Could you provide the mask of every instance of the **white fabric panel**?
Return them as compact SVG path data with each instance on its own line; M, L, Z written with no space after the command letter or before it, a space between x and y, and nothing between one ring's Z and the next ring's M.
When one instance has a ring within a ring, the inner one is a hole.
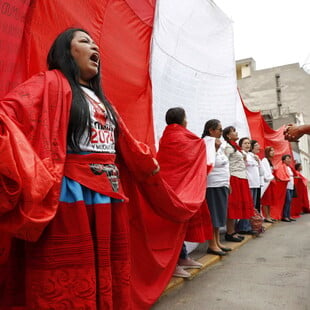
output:
M153 105L156 136L160 137L165 126L165 112L172 107L183 107L186 111L188 123L188 129L201 136L205 122L209 119L214 118L221 120L223 128L229 125L234 125L237 129L240 137L249 135L248 126L238 93L235 72L235 67L232 23L220 9L210 0L197 0L193 1L183 0L158 0L155 17L152 43L151 64L151 77L153 88Z

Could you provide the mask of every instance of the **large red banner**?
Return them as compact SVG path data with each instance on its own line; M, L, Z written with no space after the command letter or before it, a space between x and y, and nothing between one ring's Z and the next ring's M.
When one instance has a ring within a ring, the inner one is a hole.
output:
M102 65L103 87L108 98L117 108L134 137L150 145L154 151L154 129L153 125L151 85L149 75L150 44L155 4L155 0L56 0L52 1L34 0L0 0L0 98L17 85L39 71L46 70L46 59L47 53L53 41L58 34L68 27L80 27L88 30L99 46ZM149 209L143 209L141 213L131 214L131 222L134 233L132 241L132 246L145 252L133 258L135 272L133 294L136 303L142 309L147 309L156 299L164 288L174 267L178 254L173 253L178 234L172 235L164 240L156 239L158 232L167 230L174 231L182 230L182 225L161 218ZM245 108L248 120L252 138L258 140L263 147L270 145L275 147L278 162L280 154L289 152L289 143L283 140L282 130L274 131L268 127L259 113L251 112ZM142 226L143 219L152 224L147 227ZM143 273L147 266L156 266ZM136 197L137 200L144 201L144 197ZM166 247L166 253L162 253L164 243Z
M2 82L0 88L0 98L16 85L38 72L46 69L46 56L53 41L60 32L69 27L80 27L89 31L100 48L104 89L108 98L117 108L134 136L140 140L154 147L153 121L151 103L151 86L149 76L149 62L151 27L154 11L154 1L112 0L93 1L89 0L49 1L12 0L4 2L0 0L0 73Z

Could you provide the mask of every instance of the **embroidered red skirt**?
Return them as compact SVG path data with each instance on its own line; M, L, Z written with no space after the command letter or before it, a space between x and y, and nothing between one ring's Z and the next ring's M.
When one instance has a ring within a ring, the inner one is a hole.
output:
M63 177L59 206L55 217L45 229L37 242L29 242L22 240L14 239L7 273L7 279L5 287L1 287L0 309L13 310L15 306L25 310L76 309L99 310L131 309L130 300L130 263L128 237L128 218L126 205L122 199L113 198L93 190L70 178ZM88 165L85 159L85 165L89 167L90 171L95 171L94 178L98 177L102 166L95 166L91 156ZM79 179L78 172L75 172L75 180ZM109 185L105 190L113 191ZM115 183L115 174L111 181ZM111 165L110 161L106 163L100 163ZM114 183L112 188L117 188ZM85 181L82 175L80 179ZM85 158L81 158L82 163ZM109 172L111 167L107 167Z

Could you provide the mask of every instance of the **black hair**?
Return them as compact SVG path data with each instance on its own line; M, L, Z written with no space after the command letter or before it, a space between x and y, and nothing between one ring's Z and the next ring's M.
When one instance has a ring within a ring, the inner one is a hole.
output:
M300 163L296 163L295 166L295 170L299 171L297 170L303 165Z
M291 155L290 154L286 154L284 155L283 155L281 159L283 161L287 159L285 158L289 158L287 157L291 158Z
M220 123L220 121L216 119L212 119L208 120L205 124L204 129L202 134L202 138L204 138L206 136L210 136L210 129L215 130L216 130L218 126Z
M258 142L257 140L251 140L250 142L251 146L250 151L252 152L254 148L255 144L259 143Z
M251 140L247 137L242 137L238 142L239 146L241 147L244 140L249 140L249 141Z
M228 135L231 131L235 131L236 130L234 126L228 126L224 128L222 134L223 137L225 141L233 147L234 151L237 151L236 147L230 143L228 136Z
M273 150L275 149L271 146L267 146L264 151L265 155L265 159L266 157L268 161L270 166L273 167L272 161L271 161L270 157L270 153L273 148Z
M185 111L183 108L179 107L174 107L176 108L170 108L166 113L165 118L167 125L173 124L177 124L182 125L186 117Z
M57 69L61 71L68 80L72 91L72 101L68 131L67 136L68 146L74 151L79 152L80 150L79 143L85 131L88 131L88 138L90 138L90 114L89 105L84 95L81 87L79 81L80 72L79 68L71 54L71 42L76 32L79 31L89 34L86 30L79 28L70 28L59 34L53 43L49 51L47 58L48 69L50 70ZM98 74L90 80L90 87L105 106L107 113L107 117L116 125L115 134L117 140L118 130L117 116L113 108L104 95L102 90L101 83L100 66L99 64Z

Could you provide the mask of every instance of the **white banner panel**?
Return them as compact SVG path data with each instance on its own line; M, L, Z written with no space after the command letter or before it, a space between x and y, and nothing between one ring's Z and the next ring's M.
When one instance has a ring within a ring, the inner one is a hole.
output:
M237 129L240 137L249 135L248 125L237 90L234 53L232 21L211 1L205 0L190 1L186 0L158 0L154 24L151 59L151 77L153 89L153 106L157 139L161 136L165 125L165 112L172 107L183 107L186 111L188 123L188 129L201 136L205 122L213 117L221 120L223 128L229 125L234 125Z

